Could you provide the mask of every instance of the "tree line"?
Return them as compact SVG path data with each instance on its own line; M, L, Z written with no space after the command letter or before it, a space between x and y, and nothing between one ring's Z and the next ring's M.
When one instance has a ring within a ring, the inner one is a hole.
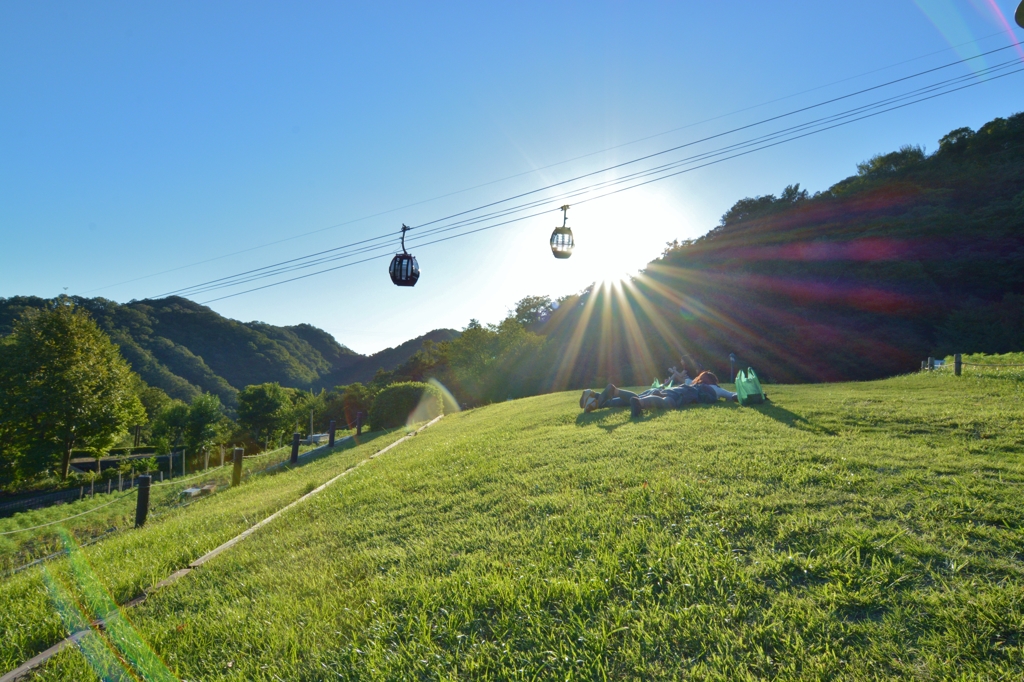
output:
M471 406L610 381L626 385L646 384L681 359L690 371L708 368L727 376L730 352L772 381L865 380L913 370L922 357L959 352L1001 353L1021 349L1024 332L1024 114L990 122L976 131L960 127L942 138L934 154L909 145L858 164L857 174L813 195L792 184L779 194L742 199L723 215L720 224L699 239L673 243L641 273L618 289L597 285L555 301L543 295L525 298L498 324L471 321L459 336L437 343L429 341L393 371L379 370L370 381L307 392L266 381L238 390L233 406L224 406L216 394L202 393L180 402L142 380L87 312L64 297L22 312L9 335L0 340L0 483L8 487L48 476L67 479L73 452L102 453L129 442L128 429L141 424L144 441L162 452L181 448L194 458L217 443L243 443L251 451L274 446L293 429L305 433L354 423L356 413L369 413L375 397L390 384L437 379L462 405Z

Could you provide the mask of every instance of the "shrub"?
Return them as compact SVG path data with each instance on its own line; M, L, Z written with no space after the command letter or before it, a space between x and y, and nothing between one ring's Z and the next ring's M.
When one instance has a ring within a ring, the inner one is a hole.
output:
M419 421L435 417L443 413L443 396L439 389L426 383L416 382L404 382L390 385L377 394L369 411L369 423L374 430L392 428L404 425L411 421Z

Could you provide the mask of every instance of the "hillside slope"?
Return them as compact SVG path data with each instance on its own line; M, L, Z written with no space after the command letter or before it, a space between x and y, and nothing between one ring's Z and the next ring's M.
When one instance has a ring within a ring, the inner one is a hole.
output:
M284 386L307 389L327 387L370 379L378 368L392 369L419 350L424 340L439 341L457 337L455 330L437 330L401 345L369 356L358 354L337 342L330 334L308 324L280 327L260 322L245 323L225 318L209 308L180 297L138 301L122 304L100 298L73 297L75 303L90 312L101 328L111 336L133 368L148 384L161 388L172 397L188 401L204 391L218 395L227 407L235 407L237 391L252 383L277 382ZM45 306L47 300L37 297L13 297L0 300L0 336L10 333L14 321L23 310Z
M829 381L878 378L912 370L927 356L961 352L1006 353L1024 348L1024 113L991 121L975 132L965 127L945 135L932 155L910 146L858 163L858 173L813 196L793 184L779 194L741 199L723 217L721 223L698 240L673 245L621 291L597 287L582 296L564 300L541 330L570 353L561 362L562 387L609 380L619 383L646 383L687 354L693 371L699 363L727 376L730 352L776 381Z
M625 410L580 415L575 394L557 394L502 403L452 416L369 464L131 611L132 625L178 678L187 679L735 679L1013 679L1024 662L1024 514L1016 500L1024 477L1024 409L1018 372L1004 376L913 375L873 383L775 387L771 405L750 409L723 403L631 419ZM194 527L196 549L163 547L159 520L141 532L126 534L84 550L106 589L121 600L192 559L220 524ZM24 659L49 642L34 638L47 600L39 571L0 585L0 607L22 597L31 608L1 609L0 654L6 663ZM96 679L80 651L68 648L45 669L45 679ZM240 505L244 489L193 507L198 514L216 520L220 504ZM50 574L75 591L75 577L57 564ZM323 460L320 478L330 475L330 460Z

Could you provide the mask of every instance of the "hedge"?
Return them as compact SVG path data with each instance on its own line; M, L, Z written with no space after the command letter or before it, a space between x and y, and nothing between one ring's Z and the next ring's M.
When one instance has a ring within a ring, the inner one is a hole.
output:
M375 430L399 427L408 423L430 419L443 413L443 396L440 390L434 386L419 382L403 382L390 385L377 394L370 409L368 417L371 428Z

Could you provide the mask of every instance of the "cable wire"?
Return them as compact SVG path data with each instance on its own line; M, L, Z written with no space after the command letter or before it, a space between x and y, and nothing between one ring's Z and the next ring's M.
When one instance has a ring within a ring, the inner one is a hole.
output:
M1022 72L1024 67L982 81L978 81L950 90L935 94L813 131L808 132L695 166L663 175L575 202L576 205L589 202L705 167L809 136L902 108L1000 78ZM385 253L356 261L325 269L219 297L201 302L206 304L310 277L366 262L386 257L390 253ZM415 246L427 246L524 220L557 211L556 207L502 222L463 232L436 240L415 243ZM585 193L591 190L581 190Z
M807 111L931 73L1014 47L1010 45L928 69L755 122L581 175L414 226L412 230L420 230L431 225L439 226L420 233L420 240L410 240L411 244L423 244L422 238L438 232L443 232L528 210L536 206L556 199L552 197L534 200L515 206L507 206L483 215L472 215L483 210L604 173L730 134ZM389 249L389 245L382 242L393 238L394 234L390 232L355 242L179 289L161 295L194 295L246 283L361 255ZM1017 62L1016 59L970 74L958 76L842 112L773 132L769 134L633 173L618 179L602 181L560 194L561 198L571 197L633 178L666 171L680 165L726 153L730 150L758 144L764 140L785 135L792 131L855 115L860 111L883 106L894 101L914 97L920 93L942 88L966 80L975 80L976 85L983 77ZM382 257L382 254L346 264L351 265ZM450 225L443 224L456 218L462 219ZM821 128L817 132L831 129L835 125ZM956 88L940 94L948 94L962 88ZM865 115L848 121L864 120ZM890 107L881 113L902 107ZM932 98L927 96L910 103ZM679 173L664 175L669 178ZM328 272L338 267L319 271ZM281 281L294 281L300 277Z
M938 71L1014 47L1014 45L1008 45L929 69L817 103L699 139L646 155L538 188L417 225L409 229L414 230L475 212L590 177L715 139L734 133L820 107ZM162 294L157 296L180 295L184 292L210 284L246 274L267 270L284 264L342 250L348 247L393 237L393 233L387 233L373 238L262 267L233 276L226 277ZM975 74L969 74L962 77L971 77Z
M988 81L994 78L984 78L1020 62L1015 59L988 68L977 74L970 74L956 77L851 109L760 136L679 160L610 180L600 181L589 186L569 191L553 197L548 197L513 207L507 207L489 214L465 219L452 225L437 227L420 234L420 239L410 241L411 245L424 245L437 243L437 241L423 242L422 238L434 233L447 231L529 209L539 205L553 201L560 201L612 185L621 184L630 180L658 173L662 173L685 164L722 155L733 150L759 145L754 151L763 149L847 124L900 108ZM251 271L213 282L193 286L180 291L195 294L242 284L259 279L300 269L304 269L332 261L341 260L372 251L390 250L390 245L385 244L379 246L367 247L354 251L322 257L316 260L308 260L318 255L331 253L335 248L259 269L266 272L241 279L242 275L259 272L257 270ZM820 127L805 134L791 136L775 144L761 144L767 141L815 126ZM966 86L953 88L925 97L917 97L919 95L947 87L967 80L975 80ZM901 105L888 107L869 115L856 116L856 114L871 110L914 97L918 98ZM345 267L382 257L387 254L382 254L340 266ZM282 267L272 271L267 269L287 263L298 263L289 267ZM844 119L851 119L839 124L825 126L821 124ZM519 218L524 219L554 210L544 211ZM245 293L267 287L260 287L238 293ZM680 173L670 173L663 177L672 177ZM281 283L304 278L300 277L282 281ZM630 186L634 188L652 181ZM604 193L597 198L618 192ZM317 273L330 271L339 268L331 268ZM512 221L505 221L493 227L505 224ZM740 155L732 155L727 158L735 158ZM211 302L222 299L217 298L206 302ZM710 164L703 164L697 167L704 167ZM480 231L472 230L465 234ZM1011 71L1007 76L1017 71Z

